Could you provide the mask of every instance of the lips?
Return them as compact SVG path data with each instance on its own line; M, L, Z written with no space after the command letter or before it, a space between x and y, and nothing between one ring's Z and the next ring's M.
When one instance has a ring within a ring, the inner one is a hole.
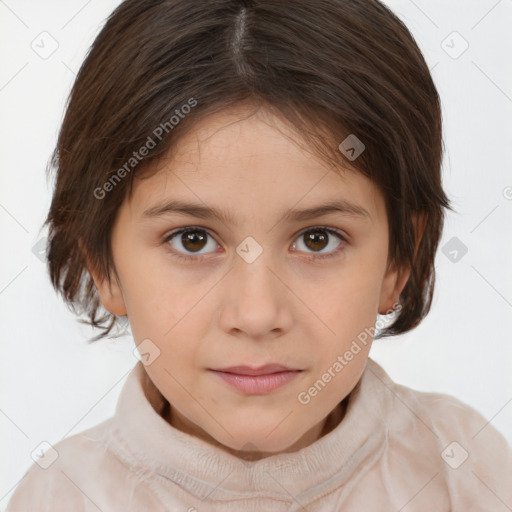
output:
M259 367L254 367L242 365L219 369L210 370L225 383L239 392L248 395L263 395L274 391L292 381L303 371L294 369L278 364L269 364Z
M276 373L294 371L299 371L299 370L292 368L287 367L279 364L268 364L263 366L258 367L242 366L234 366L226 368L218 369L213 370L216 371L239 375L255 376L262 375L266 375Z

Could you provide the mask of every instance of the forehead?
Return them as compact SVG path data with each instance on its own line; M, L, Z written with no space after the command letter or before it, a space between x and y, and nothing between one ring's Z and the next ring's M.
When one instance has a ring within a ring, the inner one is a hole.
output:
M273 210L276 214L285 210L310 207L318 204L340 200L365 210L372 223L385 217L383 197L373 182L350 167L334 168L317 156L287 124L267 110L239 107L205 117L180 139L164 158L157 162L145 179L135 179L132 197L122 206L129 207L132 217L141 218L145 212L171 198L181 201L198 203L227 212L236 212L235 218L241 222L246 218L252 218L264 211Z

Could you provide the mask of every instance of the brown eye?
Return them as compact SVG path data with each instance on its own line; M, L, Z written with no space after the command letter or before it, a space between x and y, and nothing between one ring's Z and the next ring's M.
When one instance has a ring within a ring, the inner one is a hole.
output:
M314 256L327 257L335 255L338 251L340 246L344 245L345 238L337 231L332 229L320 227L315 227L304 232L298 237L297 241L294 245L294 247L301 251L311 254Z
M189 251L200 251L206 244L207 237L208 235L203 232L197 231L189 231L181 234L181 242L185 248Z
M186 229L182 229L170 234L165 238L165 242L172 246L174 252L178 253L178 256L187 258L189 254L192 256L196 254L202 255L205 252L200 252L209 245L212 253L218 246L208 232L199 228L188 228Z
M326 247L328 243L328 237L324 231L320 230L312 231L303 234L304 238L305 244L309 249L316 251L320 251Z

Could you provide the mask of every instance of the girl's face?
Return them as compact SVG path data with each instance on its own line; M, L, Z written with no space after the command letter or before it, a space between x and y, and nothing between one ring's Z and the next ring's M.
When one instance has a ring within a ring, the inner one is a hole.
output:
M181 140L168 160L159 164L161 171L144 180L135 180L133 197L121 206L112 234L113 254L119 280L110 285L93 274L105 308L117 315L128 315L136 345L141 344L147 374L171 405L170 424L234 452L247 450L262 455L293 450L308 445L320 436L326 418L354 387L364 370L372 340L365 331L374 328L378 312L389 313L409 275L387 270L388 224L383 197L370 180L352 171L335 172L290 139L295 135L265 109L248 118L240 109L206 118ZM263 365L281 365L286 371L277 367L260 370ZM339 205L313 212L328 203Z

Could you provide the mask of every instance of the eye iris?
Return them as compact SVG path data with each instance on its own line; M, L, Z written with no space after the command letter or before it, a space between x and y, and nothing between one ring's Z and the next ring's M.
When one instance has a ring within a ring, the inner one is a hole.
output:
M305 242L307 247L313 250L319 250L323 249L326 245L327 241L327 237L325 231L319 230L311 231L305 234L306 238ZM317 247L319 243L321 247Z
M181 238L183 245L187 250L192 251L196 250L198 251L202 249L206 243L207 237L205 233L198 231L191 231L189 232L183 233Z

